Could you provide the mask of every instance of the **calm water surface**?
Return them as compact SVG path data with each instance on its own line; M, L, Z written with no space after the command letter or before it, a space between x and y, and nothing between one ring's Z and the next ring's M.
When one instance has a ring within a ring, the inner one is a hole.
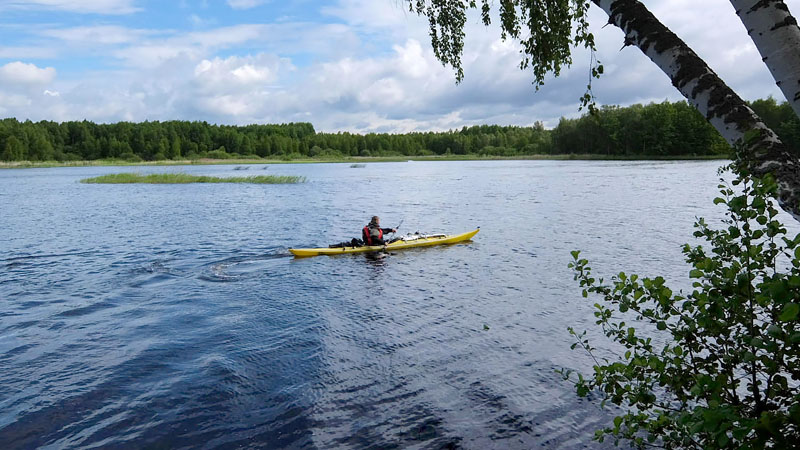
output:
M533 448L596 447L590 436L614 414L580 399L554 371L562 367L590 370L587 355L571 350L567 326L593 329L592 300L583 299L567 267L571 250L582 249L599 275L628 270L647 275L665 274L678 290L687 272L679 246L690 241L695 216L719 219L724 211L712 205L720 162L597 162L499 161L372 163L361 169L341 164L249 166L246 172L232 166L56 168L0 171L0 442L3 448L152 447L185 448ZM404 222L400 232L462 232L482 227L472 244L410 250L378 257L358 255L293 259L286 248L324 245L353 238L373 214L381 215L384 227ZM82 178L123 171L188 173L221 176L272 174L307 176L308 183L292 185L201 184L183 185L84 185Z

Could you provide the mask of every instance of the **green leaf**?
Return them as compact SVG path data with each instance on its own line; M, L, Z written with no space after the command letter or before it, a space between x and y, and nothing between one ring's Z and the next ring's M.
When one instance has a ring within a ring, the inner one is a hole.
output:
M732 432L733 437L740 440L744 438L751 430L749 427L745 428L744 427L742 428L735 428Z
M657 329L662 331L666 329L667 327L665 322L661 321L657 323Z
M800 304L796 303L789 303L784 306L783 310L778 319L785 322L795 320L800 312Z
M689 276L691 278L699 278L703 277L703 271L698 269L694 269L690 271Z
M747 200L746 195L740 195L742 196L737 196L732 199L728 204L731 211L735 212L739 212L747 206Z
M779 302L785 302L791 298L791 294L782 280L776 280L769 285L769 291L772 298Z

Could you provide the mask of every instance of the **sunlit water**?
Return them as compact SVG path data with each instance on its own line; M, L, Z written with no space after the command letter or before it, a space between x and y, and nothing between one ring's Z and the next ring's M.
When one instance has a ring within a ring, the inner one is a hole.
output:
M719 219L724 211L712 205L720 162L594 162L502 161L371 163L360 169L343 164L248 166L245 172L222 166L0 170L0 444L4 448L128 447L405 448L593 448L592 431L609 422L615 412L578 398L555 369L591 370L587 355L571 350L567 326L594 331L592 299L584 299L567 266L571 250L581 249L599 275L623 270L667 277L676 289L684 287L687 271L679 246L690 241L696 215ZM374 256L354 255L293 259L286 248L324 245L353 238L373 214L381 215L383 226L402 224L401 232L462 232L482 227L471 243ZM306 176L309 182L292 185L202 184L178 185L85 185L79 179L120 171L188 173L221 176L273 174Z

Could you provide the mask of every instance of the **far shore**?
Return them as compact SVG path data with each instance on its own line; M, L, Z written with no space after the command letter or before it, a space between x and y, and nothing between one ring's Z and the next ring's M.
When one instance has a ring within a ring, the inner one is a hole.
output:
M133 162L124 160L110 159L83 161L14 161L8 162L0 161L0 169L71 167L106 166L170 166L193 165L229 165L282 164L345 163L403 162L408 161L476 161L499 160L598 160L621 161L676 160L728 160L729 158L719 155L683 155L679 156L645 155L626 156L618 155L576 154L564 154L562 155L523 155L507 157L472 155L402 156L372 157L318 158L294 159L290 160L280 159L213 159L207 158L197 159L146 161Z

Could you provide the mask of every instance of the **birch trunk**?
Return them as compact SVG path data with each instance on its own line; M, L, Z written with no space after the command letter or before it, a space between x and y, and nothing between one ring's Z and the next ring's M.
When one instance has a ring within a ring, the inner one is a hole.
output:
M774 132L770 130L743 100L718 77L697 54L663 24L638 0L591 0L608 14L610 23L620 28L625 34L625 44L638 46L671 80L673 84L692 105L697 108L731 145L738 145L745 142L745 135L748 134L747 144L738 156L738 162L759 177L771 172L778 184L778 201L781 207L800 221L800 160L790 153Z
M785 97L792 107L796 115L800 116L800 29L795 18L791 15L787 6L782 0L730 0L762 58Z

